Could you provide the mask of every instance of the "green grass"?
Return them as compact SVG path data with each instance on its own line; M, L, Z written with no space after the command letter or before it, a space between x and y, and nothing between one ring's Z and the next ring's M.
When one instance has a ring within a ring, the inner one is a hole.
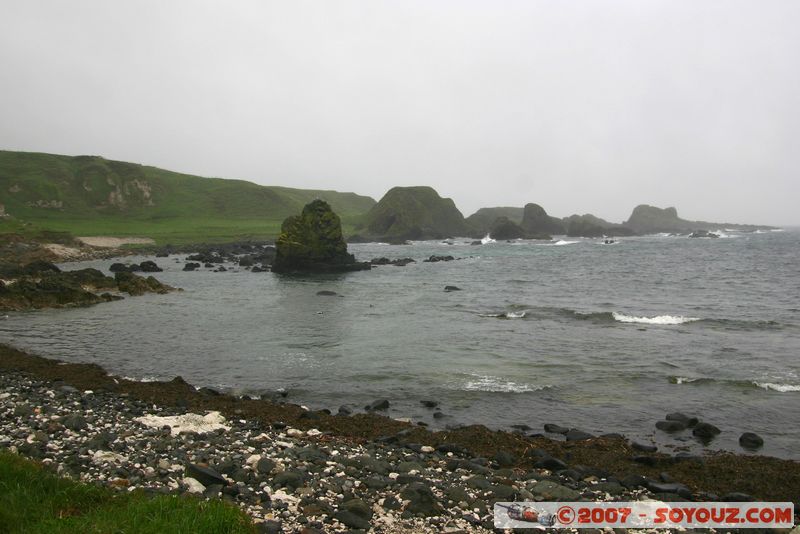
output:
M282 222L286 217L300 213L304 205L318 197L328 201L342 220L346 232L359 222L375 203L372 198L351 193L258 185L247 181L199 177L136 164L109 160L95 156L64 156L50 154L0 151L0 203L13 218L0 221L0 233L46 230L66 231L76 235L103 235L151 237L161 244L206 241L276 238Z
M137 534L168 532L173 533L252 533L256 531L247 516L235 507L219 501L201 501L197 499L174 496L149 497L139 492L114 492L108 489L79 483L53 475L34 463L11 453L0 451L0 533L114 533Z

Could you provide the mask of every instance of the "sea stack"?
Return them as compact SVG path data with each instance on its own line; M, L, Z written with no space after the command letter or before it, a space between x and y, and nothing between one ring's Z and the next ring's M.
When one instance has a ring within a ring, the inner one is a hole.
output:
M343 272L370 269L370 263L356 262L354 256L347 252L347 245L343 238L340 219L332 210L328 203L319 199L311 202L304 207L300 215L288 217L282 224L280 236L276 242L276 256L271 270L276 273L311 272Z

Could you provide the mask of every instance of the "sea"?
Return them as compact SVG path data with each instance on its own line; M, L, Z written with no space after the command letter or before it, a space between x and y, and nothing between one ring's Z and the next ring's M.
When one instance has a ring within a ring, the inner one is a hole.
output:
M673 451L743 451L737 441L743 432L757 432L765 442L760 454L800 460L800 230L737 232L721 228L717 240L665 235L621 238L608 245L600 239L557 238L550 242L455 239L395 245L375 243L349 245L358 260L412 258L417 261L403 267L388 265L342 275L292 276L250 272L229 263L227 272L184 272L185 255L156 259L165 272L156 275L161 281L184 290L165 295L147 295L85 308L13 313L0 321L0 341L41 355L69 361L97 363L115 375L143 380L166 380L179 375L197 387L208 386L241 395L269 397L283 391L287 401L314 409L348 407L357 412L377 399L390 400L387 416L421 422L436 430L480 423L493 429L539 434L547 422L596 434L617 433ZM687 431L669 435L654 427L669 412L682 412L718 426L723 432L709 444L700 443ZM106 271L114 259L62 264L63 269L97 268ZM432 255L452 255L453 261L423 262ZM438 409L425 408L423 399L439 402ZM318 291L333 291L337 296L320 296ZM153 258L131 257L126 262Z

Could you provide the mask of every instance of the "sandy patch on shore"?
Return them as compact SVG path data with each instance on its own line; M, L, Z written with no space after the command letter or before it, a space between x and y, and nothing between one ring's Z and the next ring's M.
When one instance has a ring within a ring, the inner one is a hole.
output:
M50 243L52 244L43 244L42 247L51 252L61 259L76 259L82 257L83 252L79 249L58 244Z
M103 236L89 236L85 237L76 237L77 240L89 246L105 248L113 248L128 244L155 244L154 240L150 238L136 237L127 237L123 238Z

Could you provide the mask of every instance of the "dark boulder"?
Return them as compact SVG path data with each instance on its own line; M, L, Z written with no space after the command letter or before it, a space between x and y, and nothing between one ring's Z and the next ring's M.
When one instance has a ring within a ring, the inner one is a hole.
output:
M142 272L164 272L154 261L147 260L140 263L140 268Z
M666 415L665 419L669 421L678 421L684 423L688 427L693 427L699 422L697 417L691 417L684 414L680 412L674 412Z
M201 267L200 263L189 262L184 265L183 270L184 271L193 271L200 268Z
M328 290L321 290L316 293L317 296L338 296L338 293Z
M703 441L707 441L712 439L722 432L720 429L710 423L700 422L694 428L692 432L694 436Z
M38 260L33 262L29 263L22 268L22 274L28 275L32 275L37 274L48 272L57 273L61 272L61 269L53 263L41 260Z
M562 434L566 434L569 432L569 428L563 427L556 424L546 423L544 427L545 432L551 433Z
M582 431L578 429L570 429L565 435L567 441L580 441L594 438L595 436L586 432Z
M381 399L375 401L366 407L366 409L371 410L378 410L383 411L388 409L391 403L386 399Z
M439 515L443 510L430 488L426 483L416 482L410 484L403 489L401 493L402 498L409 501L405 510L413 514L420 514L426 517Z
M276 255L272 271L278 273L305 272L340 272L370 269L370 264L366 262L356 262L354 256L347 252L347 245L342 236L340 219L332 210L327 202L320 200L315 200L305 206L300 215L287 218L283 223L280 236L276 243Z
M423 262L431 263L438 262L443 262L456 260L453 256L449 255L444 256L436 255L432 255L427 259L423 260Z
M140 277L132 273L126 272L116 272L115 277L119 291L126 292L132 296L138 296L147 293L153 293L164 294L175 289L170 286L163 284L151 276L146 278Z
M756 434L751 432L746 432L741 435L739 439L739 443L743 448L753 450L757 449L763 446L764 442L763 438Z
M458 286L446 285L444 289L445 292L460 291L461 291L461 288L457 287Z
M205 486L218 485L227 486L228 483L226 479L216 471L208 467L203 466L191 463L186 463L185 468L186 476L193 478Z
M635 450L652 453L657 451L658 447L654 445L637 442L633 441L630 446Z
M672 420L666 420L664 421L658 421L655 425L657 429L667 432L677 432L685 430L687 426L684 422L680 421Z

